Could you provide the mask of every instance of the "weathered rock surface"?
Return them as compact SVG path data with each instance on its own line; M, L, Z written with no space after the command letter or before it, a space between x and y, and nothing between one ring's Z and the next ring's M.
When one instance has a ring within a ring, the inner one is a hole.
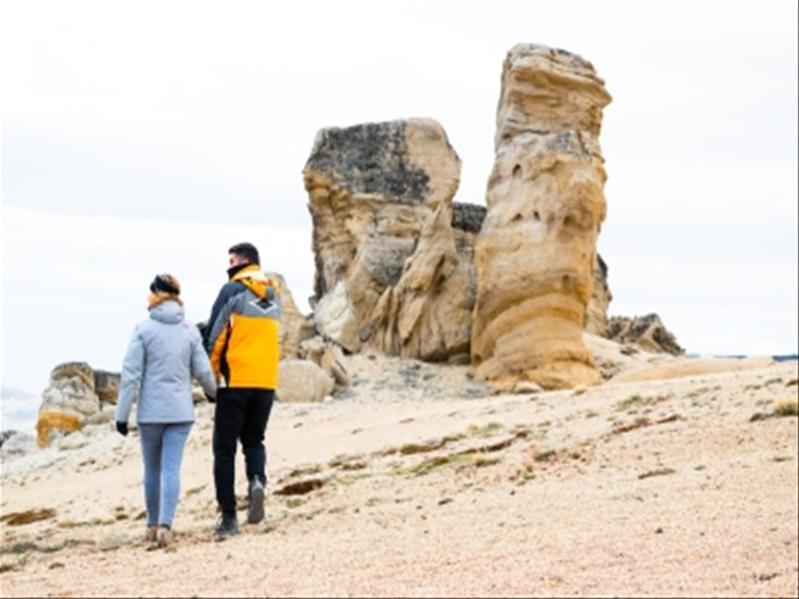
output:
M89 365L83 362L71 362L57 365L51 372L49 385L42 394L42 402L37 423L37 442L42 447L48 445L55 430L68 433L78 430L88 418L100 414L101 410L100 400L95 391L95 373Z
M14 430L0 432L0 457L4 460L13 457L21 456L32 452L36 450L36 443L31 435Z
M318 302L314 311L314 322L317 330L326 338L339 345L351 353L358 351L362 345L358 333L359 326L357 318L350 300L345 280L342 279Z
M607 336L608 332L608 311L612 296L608 283L608 268L601 256L597 253L594 274L594 281L592 291L592 295L587 307L584 322L584 330L589 333L601 336Z
M314 315L318 331L352 353L365 344L389 354L432 360L462 360L468 351L470 328L468 272L471 268L471 257L459 254L459 241L463 244L464 234L456 233L453 222L463 228L474 228L479 219L466 208L453 211L452 198L459 184L460 162L440 124L428 118L365 124L343 129L320 130L303 174L314 225L313 246L316 259L315 291L318 302Z
M288 358L297 356L301 342L314 335L314 323L299 311L292 294L284 278L278 273L268 273L278 279L280 287L282 314L279 332L279 341L281 357Z
M663 324L657 314L652 313L641 317L625 317L615 316L610 319L608 327L608 338L621 344L634 344L647 351L657 353L668 353L674 355L683 355L685 350L677 343L676 338Z
M344 357L341 348L334 343L328 342L321 337L317 336L303 341L300 346L299 357L313 362L322 367L334 380L337 385L345 388L350 386L351 382L349 375L344 365Z
M277 392L277 399L282 402L320 402L328 395L332 393L334 386L333 378L326 373L324 369L313 361L289 358L280 361L279 381Z
M101 370L94 370L95 386L95 391L100 401L116 405L121 378L120 373Z
M611 99L590 63L574 54L541 46L519 44L510 50L504 63L495 142L496 160L487 187L487 215L475 247L477 295L472 326L471 356L478 376L509 387L521 380L530 380L548 389L598 383L600 377L581 338L587 307L592 296L596 258L596 240L606 209L603 187L606 176L598 142L602 111Z
M608 313L609 305L613 298L608 281L608 266L597 252L592 294L586 313L584 328L585 332L606 337L608 333ZM456 241L459 254L468 257L473 262L475 236L480 232L486 213L486 208L482 206L454 202L452 224L456 234ZM476 285L476 280L471 280L469 294L473 305ZM470 274L475 278L473 267Z

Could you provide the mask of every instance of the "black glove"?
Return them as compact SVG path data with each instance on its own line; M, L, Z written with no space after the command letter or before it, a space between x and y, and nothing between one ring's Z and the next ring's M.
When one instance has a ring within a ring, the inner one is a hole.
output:
M216 399L208 394L206 392L205 396L206 400L210 403L215 403Z
M116 428L119 433L124 436L128 436L128 426L127 422L121 422L117 421L116 424Z

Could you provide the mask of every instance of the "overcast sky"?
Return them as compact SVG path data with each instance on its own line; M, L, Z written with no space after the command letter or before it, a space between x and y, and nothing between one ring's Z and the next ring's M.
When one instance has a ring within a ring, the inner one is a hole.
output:
M303 309L312 287L311 225L301 173L318 128L418 116L441 121L463 162L458 201L482 204L493 159L493 140L502 61L515 42L540 43L576 52L593 63L614 99L606 109L600 142L606 159L608 212L598 247L608 264L612 314L658 313L688 352L763 354L797 352L797 2L478 2L164 2L47 2L6 0L0 7L2 142L2 384L41 393L51 368L61 361L86 360L95 368L118 370L134 324L146 316L147 285L156 272L170 271L182 281L189 318L205 319L225 273L228 246L247 239L260 247L265 268L283 273Z

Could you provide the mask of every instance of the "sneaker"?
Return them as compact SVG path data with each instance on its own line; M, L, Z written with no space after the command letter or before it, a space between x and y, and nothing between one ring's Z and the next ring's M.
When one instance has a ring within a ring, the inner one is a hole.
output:
M149 543L153 543L157 541L157 536L158 526L154 525L149 526L145 534L144 541Z
M158 546L163 548L168 546L173 543L174 539L174 532L170 528L163 526L158 528L156 535L156 541Z
M249 501L247 521L250 524L255 524L263 520L264 516L264 485L257 476L251 480L248 493L249 497Z
M239 530L236 514L235 513L223 513L222 516L214 529L214 533L219 536L229 536L238 534Z

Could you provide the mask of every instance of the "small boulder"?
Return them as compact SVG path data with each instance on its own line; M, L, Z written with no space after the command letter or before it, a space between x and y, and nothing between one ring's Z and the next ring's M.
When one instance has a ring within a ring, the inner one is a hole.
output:
M296 359L285 359L280 362L279 382L277 392L277 399L282 402L320 402L328 395L332 393L334 386L333 378L325 372L323 368L312 361Z

